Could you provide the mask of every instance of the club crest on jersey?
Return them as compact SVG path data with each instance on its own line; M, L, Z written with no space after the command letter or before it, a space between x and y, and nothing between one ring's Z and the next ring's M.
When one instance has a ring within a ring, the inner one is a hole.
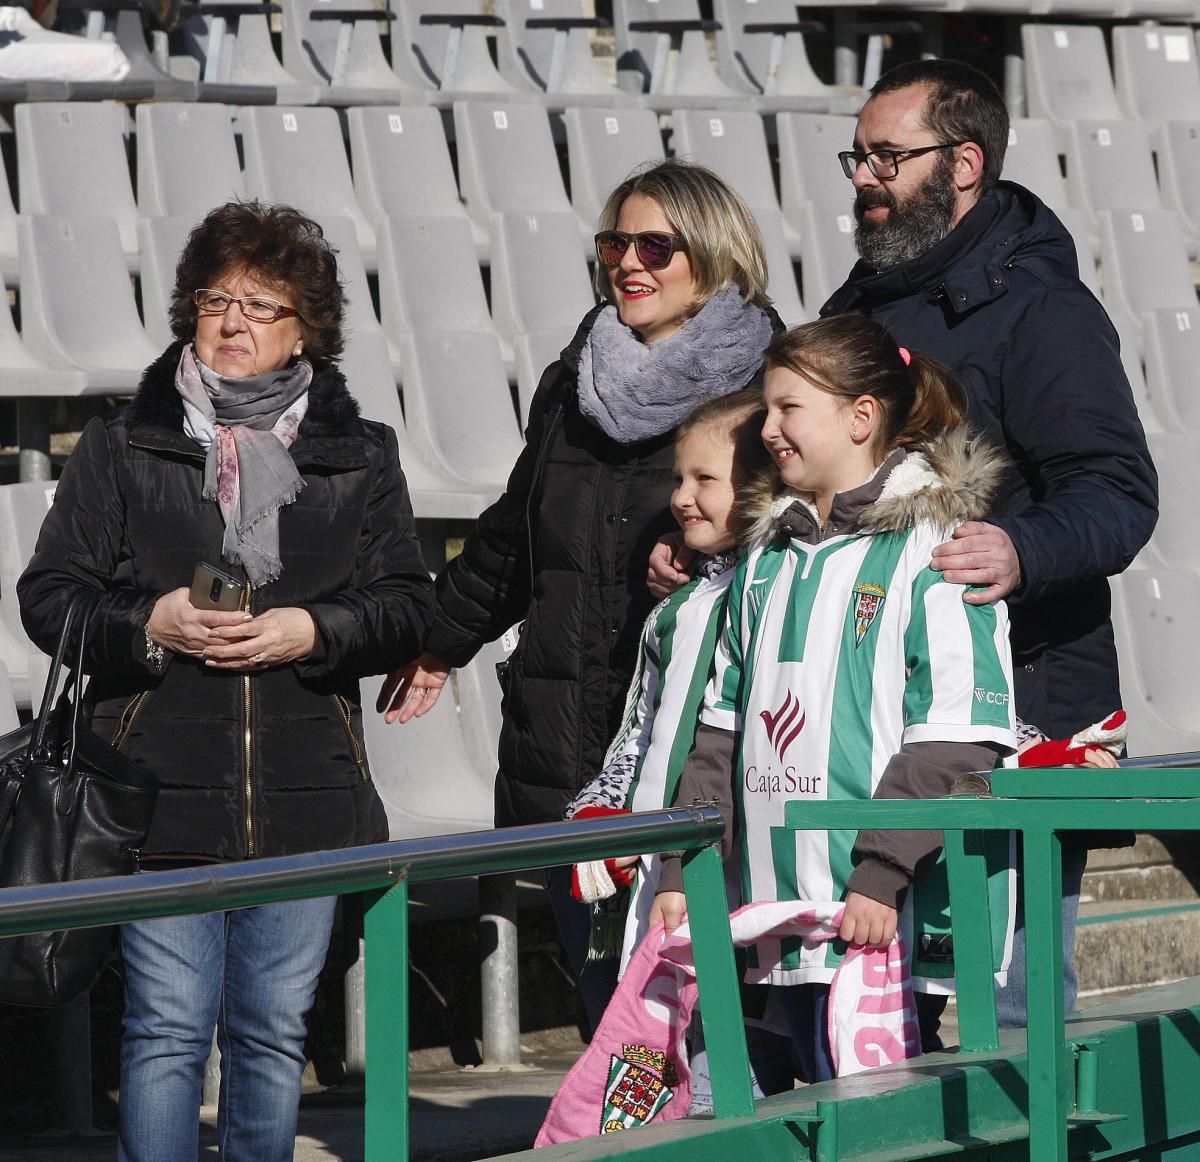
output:
M674 1065L663 1052L643 1045L623 1045L623 1056L610 1056L610 1069L600 1130L603 1135L646 1124L673 1098L678 1079Z
M861 644L880 611L885 599L885 589L874 583L866 582L855 586L853 591L855 595L854 610L855 641L856 647Z

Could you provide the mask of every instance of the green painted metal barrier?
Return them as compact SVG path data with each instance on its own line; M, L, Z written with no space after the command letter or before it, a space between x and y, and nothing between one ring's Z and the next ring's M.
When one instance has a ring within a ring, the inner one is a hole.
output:
M0 936L246 907L307 897L358 892L370 893L365 919L367 1022L365 1152L368 1162L394 1162L408 1157L408 884L528 870L623 854L676 850L688 851L684 880L700 902L694 912L707 930L696 946L696 974L706 1002L705 1030L722 1063L713 1069L721 1116L754 1112L746 1066L732 1064L746 1055L719 851L715 846L724 832L724 819L713 807L691 807L601 819L444 836L287 857L0 891Z
M1061 854L1061 832L1085 830L1200 830L1200 767L1140 771L1132 778L1124 772L1071 769L997 770L991 775L992 796L964 796L928 801L897 800L789 803L785 811L785 825L793 829L943 829L950 881L961 1046L965 1052L994 1050L999 1044L991 976L992 952L986 924L986 895L983 868L976 837L986 831L1020 831L1024 854L1023 894L1026 936L1029 1157L1040 1162L1067 1162L1068 1116L1077 1111L1076 1063L1064 1037ZM1089 1101L1086 1062L1083 1071L1084 1102Z

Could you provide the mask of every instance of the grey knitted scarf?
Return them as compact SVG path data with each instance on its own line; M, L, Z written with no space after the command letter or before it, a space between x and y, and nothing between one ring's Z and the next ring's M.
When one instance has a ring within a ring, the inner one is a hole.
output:
M280 508L293 502L304 483L288 451L306 412L313 367L303 359L281 370L239 379L225 378L199 361L191 344L182 353L174 384L185 405L185 432L207 451L202 496L216 501L226 525L221 556L242 565L253 588L258 588L278 578L281 568L278 525Z
M772 323L763 308L745 303L737 287L731 287L714 296L672 336L651 344L642 343L633 330L621 323L615 305L599 312L579 357L578 392L580 411L598 428L620 444L630 444L669 433L700 404L746 386L760 368L764 351L772 337Z

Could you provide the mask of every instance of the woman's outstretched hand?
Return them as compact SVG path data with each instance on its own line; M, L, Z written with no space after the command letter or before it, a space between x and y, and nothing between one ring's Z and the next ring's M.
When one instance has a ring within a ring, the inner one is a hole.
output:
M449 676L451 667L426 652L408 665L390 673L383 683L376 704L377 712L384 714L386 724L405 723L428 712L437 702Z

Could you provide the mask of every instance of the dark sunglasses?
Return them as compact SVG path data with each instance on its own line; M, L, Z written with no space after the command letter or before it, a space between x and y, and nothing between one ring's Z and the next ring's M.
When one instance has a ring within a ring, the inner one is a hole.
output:
M660 269L668 265L677 251L685 249L680 235L654 231L631 234L613 230L595 234L595 246L598 261L603 267L618 267L632 242L640 263L648 270Z

